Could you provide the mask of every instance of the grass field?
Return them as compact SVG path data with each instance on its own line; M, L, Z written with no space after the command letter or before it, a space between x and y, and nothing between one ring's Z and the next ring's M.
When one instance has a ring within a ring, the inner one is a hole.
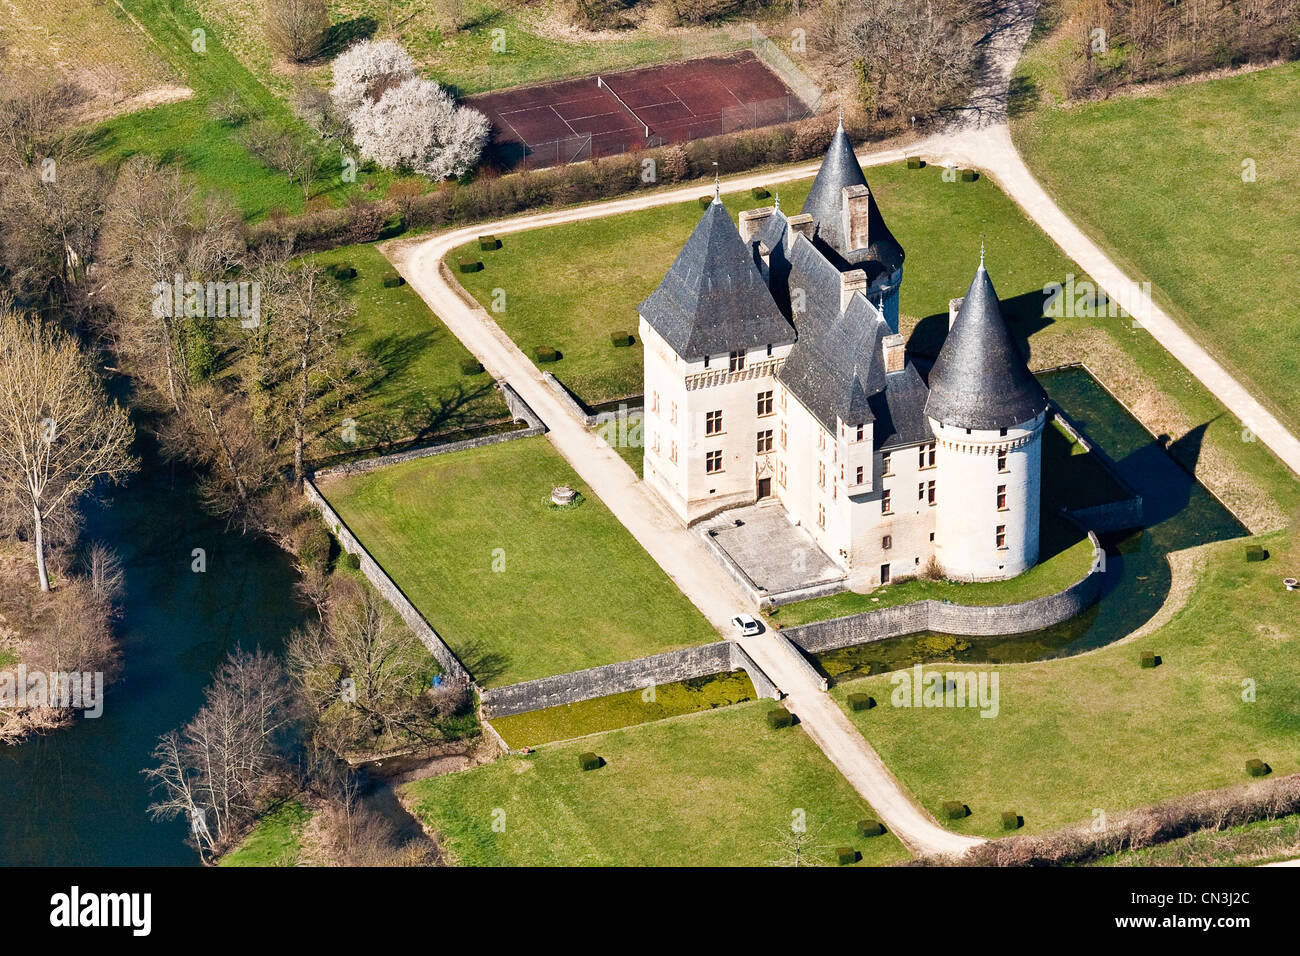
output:
M311 813L298 802L288 802L261 818L254 828L237 848L221 859L218 865L224 867L279 867L296 865L301 848L302 829L311 818Z
M87 91L90 109L109 109L126 99L174 81L175 76L144 35L111 4L84 0L60 0L57 17L52 15L49 5L38 0L8 0L0 6L0 34L5 40L5 56L0 58L5 74L35 76L74 83Z
M536 437L396 465L368 474L330 481L322 490L339 514L483 685L493 687L714 641L719 636L545 439ZM569 484L585 498L574 508L557 508L549 502L552 488Z
M1095 809L1111 814L1180 794L1246 782L1245 761L1258 756L1280 775L1300 770L1300 669L1296 663L1295 593L1286 592L1279 581L1300 563L1300 544L1279 533L1258 539L1272 554L1263 563L1246 563L1242 540L1206 545L1207 568L1185 607L1157 632L1129 643L1063 660L988 668L1000 676L998 717L982 719L976 709L891 707L893 686L888 675L841 684L832 692L842 701L849 692L869 692L881 706L849 715L887 764L926 808L939 815L944 800L959 800L972 808L970 817L949 823L958 832L993 835L1000 832L999 813L1013 810L1025 818L1025 832L1041 832L1092 818ZM1139 654L1150 650L1163 659L1156 669L1139 668ZM942 741L942 746L916 746L919 740ZM1243 699L1253 685L1254 700Z
M396 275L390 263L372 244L339 248L310 257L324 267L349 264L357 270L356 277L342 284L357 311L344 345L373 361L378 377L359 406L340 409L337 417L356 420L358 446L429 439L439 434L511 418L508 410L489 374L464 375L460 363L473 357L409 286L384 287L384 276ZM339 428L333 428L319 439L320 451L334 453L347 450L339 441Z
M799 727L771 730L763 717L771 702L758 702L611 732L593 738L547 746L530 755L507 756L485 766L408 785L403 793L416 816L441 835L442 843L455 862L466 865L603 865L760 866L784 859L793 821L804 817L813 864L835 865L834 847L856 848L865 864L882 865L904 861L908 854L891 834L867 839L856 835L856 822L876 817ZM583 773L577 755L589 750L605 760L605 767Z
M513 716L493 719L492 724L511 748L518 748L578 737L753 700L757 694L746 672L738 671L663 685L547 708Z
M1294 148L1294 132L1300 125L1300 103L1294 94L1300 79L1300 64L1291 64L1245 75L1182 85L1156 94L1064 108L1043 108L1023 116L1014 126L1016 143L1030 166L1063 208L1135 278L1151 281L1154 296L1261 400L1294 429L1300 421L1292 396L1300 367L1300 326L1291 309L1291 280L1300 265L1300 230L1293 212L1294 183L1300 176L1300 156ZM1098 148L1081 150L1079 143L1095 144Z

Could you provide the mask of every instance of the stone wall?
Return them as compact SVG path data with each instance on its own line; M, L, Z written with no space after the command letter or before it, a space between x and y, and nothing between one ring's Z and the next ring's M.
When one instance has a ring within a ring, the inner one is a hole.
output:
M1100 559L1102 549L1094 533L1088 534L1094 549L1094 566L1084 577L1061 592L1012 605L974 606L929 600L875 610L856 615L782 629L780 633L803 651L815 653L893 638L928 630L962 636L1001 636L1037 630L1058 624L1078 615L1099 599L1104 574Z
M543 434L546 429L542 421L513 388L504 383L497 383L508 408L516 421L522 421L526 427L510 431L493 433L474 438L421 447L360 460L322 469L313 473L316 478L364 473L383 467L417 459L472 449Z
M510 716L544 708L740 669L746 670L760 696L776 697L775 686L737 644L728 640L710 644L539 679L481 691L481 703L488 718Z
M588 414L568 389L549 371L542 371L543 380L570 413L587 427L597 425L598 415Z
M443 669L448 678L469 683L472 679L469 672L401 590L369 553L323 497L312 480L307 478L304 483L304 495L319 512L326 525L337 538L344 551L359 556L360 569L372 586L386 599L412 631L430 651Z

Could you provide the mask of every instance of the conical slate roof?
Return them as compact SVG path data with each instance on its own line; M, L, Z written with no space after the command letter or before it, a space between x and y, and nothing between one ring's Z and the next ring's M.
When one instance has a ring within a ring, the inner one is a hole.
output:
M1040 384L1030 372L1003 319L999 300L981 259L980 265L929 376L929 397L926 404L927 415L943 424L974 429L990 429L1014 426L1031 420L1047 408L1048 399Z
M867 185L865 176L857 159L850 141L841 123L837 128L801 212L811 214L817 225L817 239L845 257L858 250L847 249L842 220L842 189L848 186ZM873 193L868 191L868 244L864 254L850 257L850 262L873 261L881 263L889 273L903 264L904 251L884 222Z
M640 313L680 356L690 362L708 356L770 344L790 344L796 339L794 329L781 313L757 267L752 249L742 240L725 207L715 197L657 289L640 306Z

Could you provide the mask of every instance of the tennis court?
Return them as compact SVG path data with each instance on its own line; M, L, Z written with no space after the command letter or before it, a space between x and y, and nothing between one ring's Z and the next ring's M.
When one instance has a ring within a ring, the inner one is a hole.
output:
M617 154L633 148L678 142L803 118L810 114L807 106L754 52L747 51L479 95L466 99L467 104L487 114L493 125L492 142L498 165L539 167Z

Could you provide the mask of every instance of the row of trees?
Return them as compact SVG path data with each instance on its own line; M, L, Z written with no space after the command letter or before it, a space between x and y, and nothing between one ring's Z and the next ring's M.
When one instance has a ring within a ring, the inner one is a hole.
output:
M1300 0L1056 0L1055 16L1068 23L1075 38L1069 56L1062 64L1065 92L1077 97L1129 83L1166 78L1247 62L1258 62L1300 54Z

